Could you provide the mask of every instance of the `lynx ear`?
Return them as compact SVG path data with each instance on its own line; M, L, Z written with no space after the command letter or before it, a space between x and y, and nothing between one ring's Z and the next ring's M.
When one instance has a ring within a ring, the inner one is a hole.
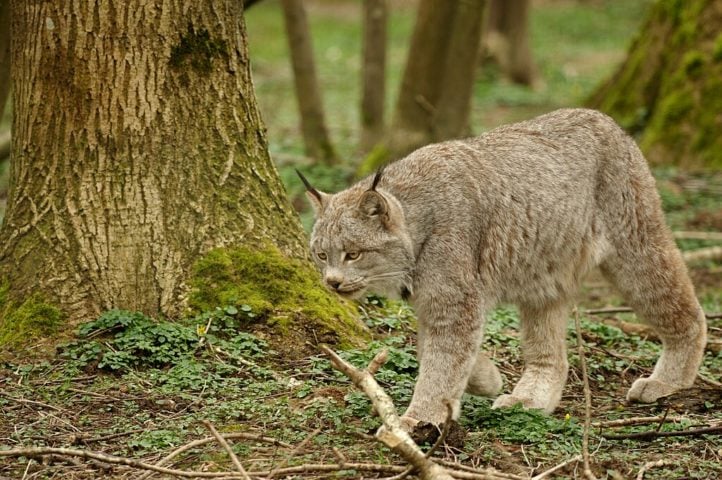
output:
M327 203L329 195L325 193L321 192L314 188L301 172L297 169L295 169L296 173L300 178L306 188L306 194L317 216L323 211Z
M388 219L389 206L385 197L374 190L368 190L362 194L359 204L359 208L367 217L379 217L383 221Z

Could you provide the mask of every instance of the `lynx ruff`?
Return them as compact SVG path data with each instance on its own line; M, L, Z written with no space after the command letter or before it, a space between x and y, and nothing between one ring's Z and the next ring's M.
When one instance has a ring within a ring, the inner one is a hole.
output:
M559 403L568 372L565 337L568 315L581 280L593 267L599 267L643 320L657 331L664 347L651 376L637 379L626 394L629 401L650 402L693 383L704 352L706 323L684 263L665 223L655 185L645 160L635 143L608 116L592 110L563 109L520 123L501 127L477 137L426 146L341 192L331 195L316 190L302 177L316 217L309 247L328 287L347 298L358 298L370 292L408 299L418 315L418 355L420 366L412 401L402 419L407 430L421 421L441 424L448 414L443 400L451 401L454 419L458 418L462 393L497 397L502 387L502 377L493 362L481 351L485 312L501 301L519 306L524 372L511 393L498 396L493 407L521 405L552 412Z

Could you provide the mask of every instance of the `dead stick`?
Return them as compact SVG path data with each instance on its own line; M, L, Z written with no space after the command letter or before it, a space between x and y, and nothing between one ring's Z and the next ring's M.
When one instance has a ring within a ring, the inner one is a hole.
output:
M634 426L650 424L654 423L655 424L659 423L664 418L659 416L652 416L648 417L633 417L592 423L592 426L596 428L610 428L626 426ZM666 421L677 422L685 419L685 417L677 416L671 417L667 416Z
M674 238L679 239L705 240L718 241L722 241L722 232L693 231L677 231L673 232Z
M233 433L221 434L226 440L240 438L247 440L262 442L285 448L292 448L292 445L270 437L242 432L237 432ZM160 466L167 463L182 453L193 448L209 443L217 441L215 437L208 437L206 438L193 441L179 447L168 455L154 464L156 466ZM149 471L138 478L138 480L143 480L149 477L153 473Z
M722 425L717 425L713 426L679 431L653 431L637 432L625 434L612 434L602 435L604 438L612 440L630 439L645 440L651 440L655 438L662 437L687 436L697 436L705 434L722 434Z
M214 478L233 475L233 472L200 472L179 470L160 467L140 461L128 458L91 451L65 448L45 447L30 447L7 450L0 450L0 457L39 457L49 455L57 455L97 460L111 464L119 464L141 469L182 477L191 478Z
M605 308L593 309L588 309L583 312L587 315L599 315L619 313L634 313L634 310L630 307L609 307ZM717 319L722 318L722 312L705 312L705 317L708 319Z
M303 450L309 442L321 432L321 429L317 429L309 435L292 450L278 466L274 468L272 472L269 474L269 478L273 478L276 474L277 471L286 466L291 459L297 454L303 451Z
M582 446L582 455L584 467L584 474L590 480L596 480L595 474L591 471L589 455L589 433L591 421L591 410L592 406L591 399L591 393L588 379L585 354L584 351L584 344L581 332L581 326L579 318L579 311L575 307L574 314L578 353L582 375L585 404L585 409L583 433Z
M562 468L566 467L568 465L582 460L582 455L578 455L565 461L531 478L531 480L541 480L551 475Z
M636 478L636 480L643 480L646 471L650 469L655 467L659 467L676 463L675 461L667 459L660 459L660 460L648 462L643 465L640 469Z
M226 450L236 468L241 474L245 480L251 480L250 478L229 444L219 433L210 421L206 420L203 420L203 423L209 430L216 439L221 446Z
M335 368L349 377L356 386L364 392L371 401L375 409L384 423L384 427L377 432L375 437L404 458L410 464L417 468L422 479L437 480L451 480L451 475L445 469L426 458L421 450L415 443L401 425L401 420L396 412L395 407L391 399L375 380L372 374L366 370L360 370L345 361L332 350L326 346L321 346L322 350L328 355ZM378 354L369 364L378 365L383 363L383 359L388 353L384 350Z

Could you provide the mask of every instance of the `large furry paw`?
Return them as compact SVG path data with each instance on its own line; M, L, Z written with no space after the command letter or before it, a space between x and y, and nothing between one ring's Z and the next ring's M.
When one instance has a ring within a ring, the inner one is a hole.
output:
M627 401L646 403L652 403L663 397L670 395L681 388L658 380L649 378L638 378L632 385L627 394Z
M521 404L523 408L530 409L541 409L548 413L550 413L545 402L540 401L534 398L524 398L516 396L512 394L506 394L498 396L491 407L495 409L500 408L512 407L518 404Z

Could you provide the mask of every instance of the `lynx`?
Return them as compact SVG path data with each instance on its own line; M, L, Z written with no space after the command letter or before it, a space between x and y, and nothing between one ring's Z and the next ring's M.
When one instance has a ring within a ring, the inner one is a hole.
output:
M302 177L317 217L310 241L311 252L329 288L348 298L358 298L370 292L408 299L418 315L417 345L420 368L411 403L402 419L409 430L420 421L441 424L448 414L443 400L451 402L454 420L458 417L463 392L494 397L502 388L502 377L492 361L481 351L485 312L503 301L519 306L524 371L511 393L496 397L494 408L516 405L553 412L560 400L568 369L565 342L567 319L581 280L594 267L599 267L643 320L656 330L664 347L651 376L637 379L626 394L629 401L650 402L693 384L706 344L706 323L682 259L667 228L653 178L639 148L609 117L593 110L563 109L520 123L498 128L477 137L426 146L391 164L377 174L333 195L317 191Z

